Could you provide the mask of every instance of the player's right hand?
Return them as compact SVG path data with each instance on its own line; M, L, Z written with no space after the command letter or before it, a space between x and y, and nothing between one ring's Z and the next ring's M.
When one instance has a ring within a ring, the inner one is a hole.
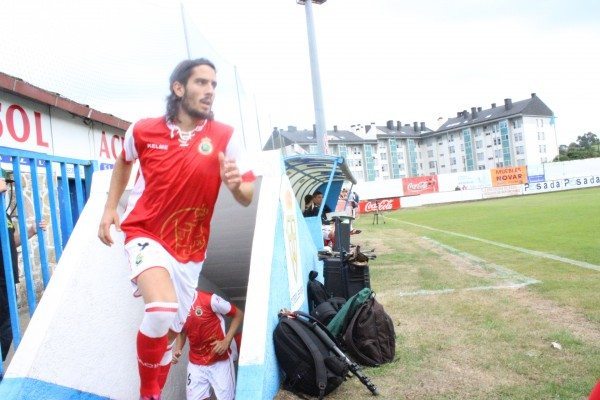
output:
M112 238L110 234L110 226L114 224L117 231L121 231L120 224L120 219L116 210L117 209L105 209L99 226L98 235L99 238L105 245L110 246L114 243Z

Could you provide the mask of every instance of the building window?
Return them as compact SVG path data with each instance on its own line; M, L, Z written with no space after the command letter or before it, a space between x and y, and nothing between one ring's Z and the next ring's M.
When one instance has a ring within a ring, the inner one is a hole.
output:
M482 152L478 153L477 154L477 160L479 161L483 161L484 159L484 153Z
M515 132L514 136L515 140L515 142L519 142L523 140L523 137L522 132Z
M539 152L543 154L544 153L546 153L546 145L539 145Z
M428 150L427 155L428 157L432 158L433 156L433 150Z
M387 154L385 153L380 153L380 159L383 160L387 160Z
M485 165L478 165L478 170L483 170L487 169L485 167Z
M516 146L515 150L517 155L521 155L525 153L524 150L524 146Z
M432 142L431 140L427 142L427 147L432 147L433 141Z
M525 160L526 159L518 159L517 161L517 165L520 166L526 165Z
M483 148L483 141L481 140L477 140L476 143L476 149L480 149Z
M450 165L456 165L457 162L455 157L451 157L450 160Z
M497 158L502 158L502 150L500 149L498 149L494 151L495 158L499 159Z
M429 168L431 169L435 168L435 161L430 161L429 164Z
M449 134L448 137L448 142L452 142L454 141L454 137L453 134Z
M538 132L538 140L545 140L545 132Z
M455 152L455 148L454 146L450 146L449 148L449 152L450 154L454 154Z
M464 144L461 144L460 147L461 151L464 152Z
M405 165L404 163L400 163L398 166L400 170L404 170L405 169Z

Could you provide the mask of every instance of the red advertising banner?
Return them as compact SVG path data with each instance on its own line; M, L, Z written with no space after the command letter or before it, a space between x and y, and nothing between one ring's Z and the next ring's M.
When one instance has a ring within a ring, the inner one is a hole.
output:
M374 199L359 202L359 213L365 213L374 212L378 209L380 212L385 211L389 211L396 210L400 208L400 200L399 196L394 198Z
M405 196L419 195L419 194L439 192L437 175L432 176L427 176L407 178L402 178L402 183Z

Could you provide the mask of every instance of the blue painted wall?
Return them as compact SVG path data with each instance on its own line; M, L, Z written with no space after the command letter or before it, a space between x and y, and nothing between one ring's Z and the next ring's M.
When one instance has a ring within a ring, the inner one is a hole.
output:
M243 400L272 399L280 388L281 382L281 375L275 355L272 334L278 322L277 314L281 308L290 308L291 303L289 291L283 225L283 214L281 204L277 210L278 214L273 244L274 250L271 264L270 285L270 292L268 310L267 331L265 337L265 362L261 365L241 366L238 371L238 386L236 392L236 400ZM301 239L300 251L303 269L304 285L308 282L308 275L311 270L319 271L319 278L323 277L323 267L322 262L318 260L317 249L312 241L309 229L298 206L296 212L298 220L298 232ZM306 312L308 308L305 291L305 299L301 309Z

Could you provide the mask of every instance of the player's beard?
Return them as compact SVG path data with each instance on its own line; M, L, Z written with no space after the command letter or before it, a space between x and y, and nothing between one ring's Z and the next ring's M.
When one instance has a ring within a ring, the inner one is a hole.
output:
M207 112L200 111L196 109L192 106L193 102L191 98L186 93L183 97L181 103L181 107L182 111L189 115L193 119L213 120L214 115L211 109Z

